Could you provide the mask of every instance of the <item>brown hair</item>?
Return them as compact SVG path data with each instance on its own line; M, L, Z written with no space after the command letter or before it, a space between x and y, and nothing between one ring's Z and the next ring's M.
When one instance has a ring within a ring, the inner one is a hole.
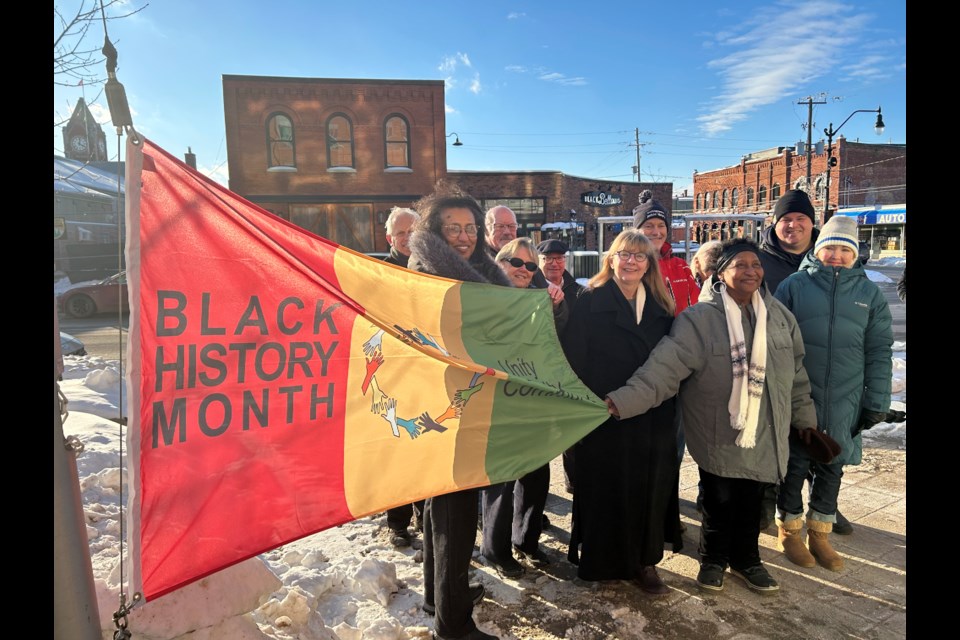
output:
M613 278L614 273L612 265L613 254L621 250L636 252L643 252L647 257L648 268L642 278L651 291L655 300L661 307L672 315L675 313L675 302L666 287L659 266L659 257L650 240L637 229L627 229L620 233L611 244L609 250L602 258L600 271L588 281L588 287L595 289L605 284Z

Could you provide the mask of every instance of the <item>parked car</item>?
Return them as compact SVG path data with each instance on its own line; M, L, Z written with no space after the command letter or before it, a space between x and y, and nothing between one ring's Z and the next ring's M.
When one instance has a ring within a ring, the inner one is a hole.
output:
M67 290L58 296L58 309L76 318L86 318L98 313L107 313L122 310L125 314L128 310L126 276L125 272L120 272L95 284L78 286Z
M61 356L69 356L71 355L80 356L86 355L85 346L80 340L71 335L61 331L59 334L60 338Z

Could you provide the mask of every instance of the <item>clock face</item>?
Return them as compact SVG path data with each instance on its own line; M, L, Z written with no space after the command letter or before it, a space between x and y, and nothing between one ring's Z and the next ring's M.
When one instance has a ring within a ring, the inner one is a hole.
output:
M73 151L78 152L87 152L88 146L87 139L83 136L78 135L74 136L70 139L70 144Z

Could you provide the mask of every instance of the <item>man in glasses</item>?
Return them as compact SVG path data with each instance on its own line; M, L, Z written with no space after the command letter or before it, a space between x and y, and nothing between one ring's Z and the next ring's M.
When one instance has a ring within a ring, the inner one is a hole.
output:
M497 254L504 245L517 238L518 225L515 213L508 207L500 205L491 208L485 213L485 218L487 250L491 257L495 258Z
M567 253L569 249L568 245L559 239L549 239L540 243L537 248L540 253L539 266L547 282L560 286L564 294L564 299L567 303L568 307L572 307L583 288L566 269Z
M393 207L385 223L386 239L391 248L389 254L385 261L399 266L406 267L410 255L409 240L414 226L419 219L419 215L413 209L398 207Z
M572 309L580 293L584 289L566 269L566 255L569 249L568 245L559 239L548 239L538 245L540 268L547 282L561 288L563 292L568 309ZM575 446L566 450L562 455L562 459L565 481L565 489L569 494L574 494L574 464Z

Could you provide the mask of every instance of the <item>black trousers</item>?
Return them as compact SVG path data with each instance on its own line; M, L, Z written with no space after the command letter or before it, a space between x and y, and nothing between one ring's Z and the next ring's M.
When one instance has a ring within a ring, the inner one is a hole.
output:
M537 550L542 529L542 519L549 490L550 476L549 464L544 466L514 481L490 486L481 490L483 538L480 551L484 556L495 559L512 558L512 545L525 552L532 553Z
M762 494L764 483L740 478L728 478L714 475L700 468L700 474L703 491L701 538L699 551L703 562L741 570L761 563L758 543L760 531L759 526Z
M418 520L422 525L423 521L424 505L425 501L419 501L412 504L403 505L387 510L387 525L393 531L405 531L410 527L415 512Z
M471 633L477 627L472 619L473 603L469 590L468 571L476 538L478 489L471 489L428 498L425 503L423 540L424 602L436 606L435 631L439 636L455 638Z

